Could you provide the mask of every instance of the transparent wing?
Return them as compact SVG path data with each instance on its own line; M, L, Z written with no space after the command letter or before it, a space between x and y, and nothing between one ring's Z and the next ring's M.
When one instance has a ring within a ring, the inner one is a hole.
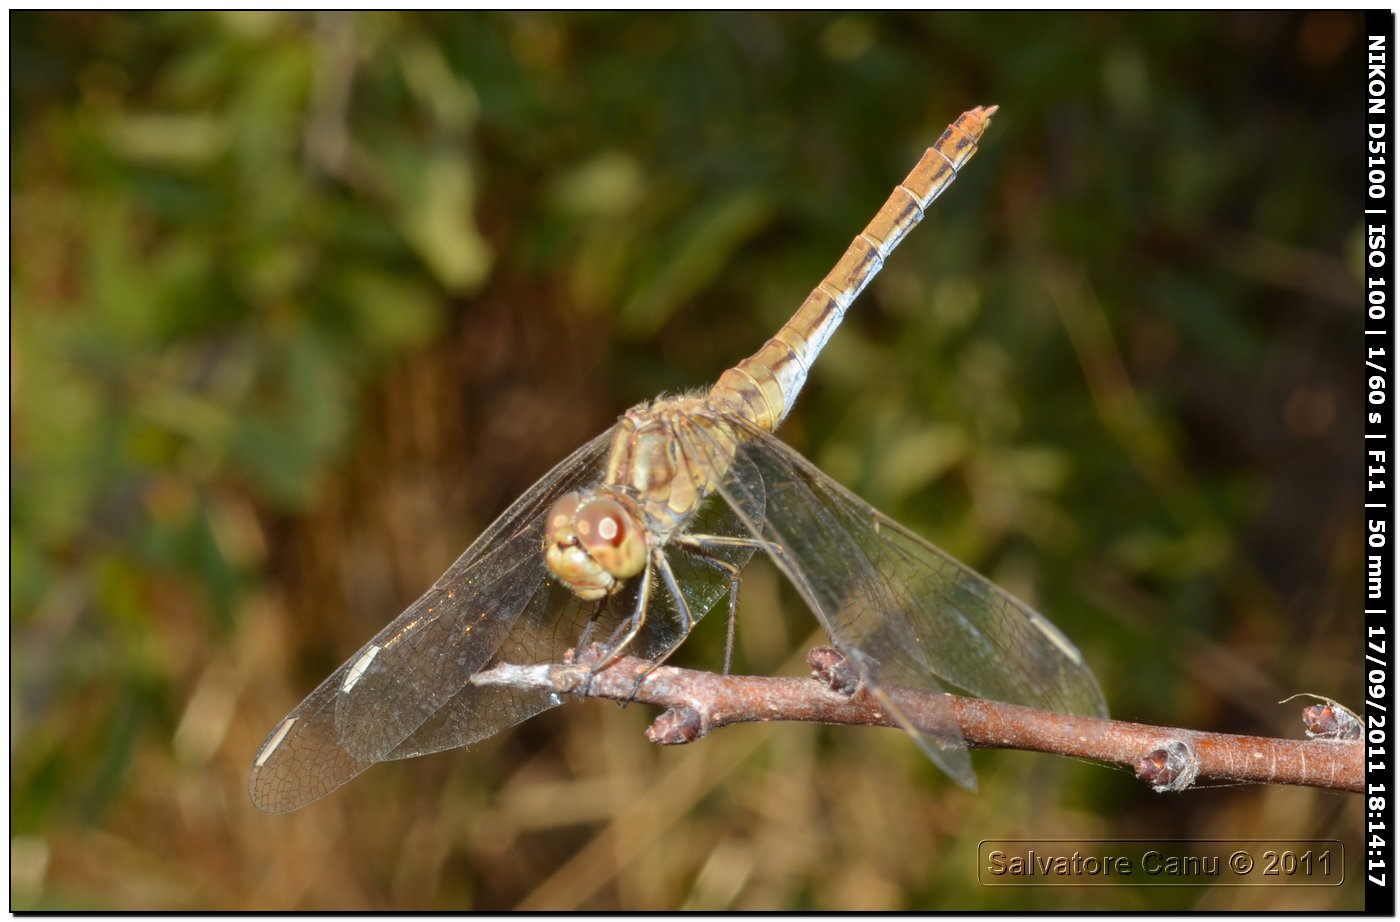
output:
M592 611L547 577L541 546L544 513L561 494L599 481L615 426L577 450L535 484L485 531L442 576L437 583L330 676L274 729L257 755L248 781L252 802L265 812L287 812L324 796L376 762L471 744L559 702L544 693L502 693L469 685L466 679L500 655L516 663L554 662L575 641Z
M677 430L687 454L726 472L717 489L754 536L775 546L770 555L804 597L837 646L852 659L865 682L938 765L968 788L976 783L951 712L944 724L918 732L882 689L896 685L940 691L945 683L973 696L1057 711L1106 716L1107 708L1097 682L1076 648L1053 624L1002 589L866 504L779 440L740 419L725 417L718 425L689 420Z
M472 672L500 661L518 664L562 662L565 652L576 646L586 623L593 618L592 639L602 641L634 613L641 580L634 578L599 610L598 603L583 603L555 580L543 578L491 658ZM466 684L383 758L407 758L472 744L561 702L555 695L500 686L480 687ZM628 652L649 660L669 651L685 637L679 604L654 577L644 625ZM665 549L692 618L698 620L728 594L729 582L723 571L674 548ZM713 497L704 504L693 521L705 534L747 536L746 529L720 497ZM719 557L740 570L753 552L748 549L728 549ZM544 565L538 538L542 525L535 526L533 552ZM375 703L373 699L363 699L360 709Z

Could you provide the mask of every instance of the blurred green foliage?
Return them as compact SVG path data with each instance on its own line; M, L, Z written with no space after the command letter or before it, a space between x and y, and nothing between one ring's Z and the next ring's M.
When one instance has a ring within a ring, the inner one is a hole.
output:
M1357 837L1351 801L1304 791L1235 789L1160 799L1124 775L1033 756L978 754L984 792L959 794L895 734L789 728L731 730L696 746L655 754L639 740L642 711L566 706L479 750L377 769L328 801L286 819L252 815L242 780L261 736L304 693L419 592L532 479L636 400L709 382L781 324L942 127L974 103L1002 105L981 153L876 280L825 353L784 435L847 486L1046 610L1085 650L1117 716L1208 729L1297 736L1281 696L1306 689L1354 702L1360 606L1358 288L1361 18L1353 14L334 14L20 12L11 16L12 516L12 899L14 908L663 908L1355 908L1359 875L1327 893L1145 889L986 891L971 874L977 840L996 835ZM810 617L760 568L744 584L740 665L773 673L812 640ZM703 623L682 657L717 664L723 625Z

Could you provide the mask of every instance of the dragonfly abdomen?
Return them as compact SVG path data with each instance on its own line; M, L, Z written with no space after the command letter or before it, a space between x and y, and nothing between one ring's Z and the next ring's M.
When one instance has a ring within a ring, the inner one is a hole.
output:
M854 238L841 258L776 335L757 352L723 374L710 393L711 401L734 408L739 414L768 431L774 431L789 412L811 366L857 296L882 267L885 259L922 218L927 207L956 177L958 169L976 153L977 144L997 106L976 108L961 115L926 152L903 182L899 184L864 230Z

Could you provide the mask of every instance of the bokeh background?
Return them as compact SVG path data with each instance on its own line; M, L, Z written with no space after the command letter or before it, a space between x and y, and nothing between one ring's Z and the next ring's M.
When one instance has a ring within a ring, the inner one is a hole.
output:
M675 750L646 744L647 708L570 703L476 749L376 767L331 797L291 816L264 817L248 804L245 773L266 732L307 692L419 593L532 481L637 400L710 382L785 320L944 125L974 103L1002 105L980 153L865 294L824 356L782 436L863 497L1038 605L1081 645L1117 717L1208 730L1300 737L1296 691L1357 702L1360 690L1362 18L1354 14L783 14L11 14L11 907L95 909L304 908L1354 908L1360 904L1360 799L1302 789L1226 786L1160 797L1120 770L1028 753L976 753L981 792L958 790L895 731L794 726L739 727ZM974 867L980 839L1014 837L1341 838L1349 877L1340 889L982 888ZM815 624L770 569L755 564L742 592L738 668L797 674ZM723 618L704 621L677 659L713 669L723 650Z

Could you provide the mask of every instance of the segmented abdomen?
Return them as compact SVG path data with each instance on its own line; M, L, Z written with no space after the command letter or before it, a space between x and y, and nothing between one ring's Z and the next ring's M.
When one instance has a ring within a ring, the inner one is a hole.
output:
M958 171L976 152L977 144L997 106L975 108L961 115L928 150L903 182L899 184L864 230L858 234L828 275L819 283L788 322L759 351L724 373L709 394L711 401L732 407L747 419L772 432L786 416L805 381L809 369L861 290L880 270L885 259L921 219L930 203L955 179Z

